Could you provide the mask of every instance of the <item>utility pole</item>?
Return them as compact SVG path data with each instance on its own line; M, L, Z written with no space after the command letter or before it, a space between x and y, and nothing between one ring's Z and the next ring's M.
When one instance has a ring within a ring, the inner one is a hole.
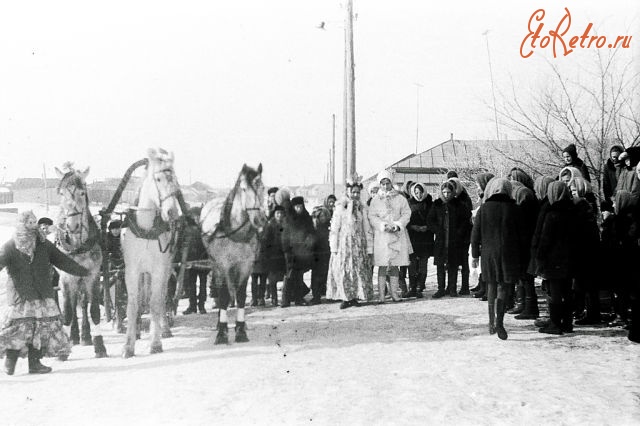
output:
M345 42L345 82L346 88L345 111L346 121L345 126L346 140L348 148L348 177L354 176L356 172L356 149L355 126L355 80L354 61L353 38L353 0L348 0L346 9Z
M332 194L335 194L335 114L332 114L332 145L330 159L331 157L331 166L330 177L332 189Z
M416 155L418 152L419 130L419 121L420 117L419 115L419 111L420 101L419 103L420 95L420 88L424 86L423 85L419 83L413 83L416 87L416 141L415 151Z
M489 44L488 37L489 30L488 29L481 35L485 36L487 52L488 56L488 60L490 75L491 87L493 102L494 111L494 115L496 130L496 136L497 140L500 140L499 131L496 103L494 84L491 61Z

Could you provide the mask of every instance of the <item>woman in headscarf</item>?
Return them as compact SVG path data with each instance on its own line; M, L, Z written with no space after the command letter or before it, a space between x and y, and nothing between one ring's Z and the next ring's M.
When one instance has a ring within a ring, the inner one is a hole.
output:
M497 333L500 340L506 340L508 336L503 324L508 284L518 281L522 274L523 257L526 247L526 239L522 232L523 228L521 212L510 195L512 191L511 182L504 178L494 178L488 183L484 194L485 200L477 214L472 233L472 253L474 269L478 264L478 258L481 257L483 277L487 284L489 323L489 334Z
M380 188L380 184L375 181L370 183L367 189L367 191L369 195L369 197L367 201L367 206L369 207L373 198L375 197Z
M373 237L367 217L365 208L360 199L362 184L355 182L347 182L345 196L336 204L330 228L329 241L331 253L327 291L327 298L342 300L341 309L359 305L358 299L369 301L373 298L373 292L371 272L371 262L373 254Z
M482 203L484 200L484 192L489 181L495 177L492 173L481 173L476 176L476 180L478 192L479 203ZM482 276L481 272L478 277L478 282L477 286L470 290L474 293L474 298L479 298L483 301L487 301L486 290L486 284ZM479 209L479 207L472 212L472 222L476 223L475 222L475 218Z
M455 198L455 187L452 181L444 181L440 187L440 198L434 201L432 208L427 217L428 229L435 233L434 254L434 262L437 268L438 289L431 298L439 298L445 296L445 281L447 281L446 293L453 298L458 296L456 289L458 269L465 259L464 254L468 252L468 247L471 212L461 201Z
M316 305L321 303L321 297L326 295L327 283L331 252L329 242L330 224L335 206L335 202L330 197L336 198L332 195L325 200L324 206L315 206L312 212L312 217L315 229L316 243L314 251L314 260L311 277L311 282L312 298L310 302L311 305Z
M409 201L411 212L411 217L407 228L412 246L414 251L410 258L411 262L408 269L410 287L407 296L412 297L423 298L422 292L425 287L427 272L428 258L433 255L433 251L434 237L433 232L429 231L427 225L427 217L433 203L431 195L426 192L426 186L420 183L414 183L411 189L411 193L412 197Z
M583 177L588 181L590 181L590 177L588 169L586 165L583 160L578 157L577 150L575 144L570 144L563 150L562 155L565 167L569 166L578 169Z
M399 192L393 188L392 175L388 171L384 170L377 175L377 179L380 184L380 189L376 197L372 200L369 212L369 219L374 232L374 263L378 268L378 278L379 300L383 304L386 285L386 278L389 277L390 292L391 298L395 301L401 300L398 294L399 280L399 267L410 265L409 256L413 251L406 228L411 216L411 210L405 197Z
M574 272L574 311L578 319L574 324L579 325L600 324L600 309L598 279L600 275L599 261L600 235L597 222L597 207L588 202L585 197L591 192L591 185L584 178L575 177L570 187L577 217L575 241L576 249L576 262Z
M548 281L550 297L549 309L550 317L549 323L538 331L549 334L561 334L565 331L572 331L572 318L571 280L575 256L574 233L573 229L576 222L576 216L570 196L570 188L563 182L554 181L549 184L547 194L549 205L544 216L536 253L536 261L540 275Z
M461 264L461 286L459 295L470 295L469 282L470 273L469 262L469 249L472 225L470 221L466 229L467 232L464 239L460 247L462 259ZM456 199L460 201L469 211L473 211L473 203L466 189L463 185L461 180L457 177L452 177L447 179L454 184Z
M625 190L630 192L634 197L638 198L640 195L640 179L636 171L636 167L640 162L640 147L628 147L619 157L619 161L624 164L621 169L616 187L616 191Z
M79 276L87 276L89 271L59 251L51 242L41 237L35 215L30 210L19 214L15 231L11 240L4 244L0 250L0 269L7 267L8 272L7 291L8 308L0 322L0 354L5 354L5 372L9 375L13 375L18 357L28 355L29 374L42 374L51 372L51 368L41 364L40 359L44 356L55 356L65 359L71 352L71 344L62 327L60 311L53 298L53 291L49 279L49 269L51 264L68 273Z
M538 203L538 212L535 229L532 237L528 268L527 273L534 276L539 275L538 268L536 261L536 256L541 232L545 214L549 206L547 195L548 184L557 180L549 176L540 176L534 180L534 190ZM542 327L547 325L549 321L548 317L536 319L534 323L535 327ZM542 289L546 295L548 304L550 300L549 295L548 280L542 279Z
M514 199L522 217L522 233L527 249L523 256L522 263L522 275L516 284L515 289L511 285L509 289L510 293L508 300L508 304L512 304L514 291L515 290L516 302L514 307L507 313L514 314L516 319L536 319L539 314L533 274L527 273L527 268L529 261L529 250L536 225L538 213L538 203L533 189L534 185L534 181L523 171L519 169L512 169L510 176L512 187L512 198Z

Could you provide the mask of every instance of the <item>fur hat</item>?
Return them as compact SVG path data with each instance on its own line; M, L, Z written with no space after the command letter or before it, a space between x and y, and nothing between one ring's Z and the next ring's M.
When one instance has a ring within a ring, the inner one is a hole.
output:
M448 171L446 176L447 178L448 179L453 178L457 178L459 177L456 171L452 170Z
M304 207L304 198L301 196L296 196L291 199L291 204L292 206L299 205L303 205Z
M51 219L47 217L43 217L39 219L37 223L39 225L45 224L50 226L54 224L53 223L52 219Z
M386 170L383 170L377 174L377 182L380 183L381 183L381 181L385 179L389 179L392 183L393 181L393 177L392 173Z
M108 230L110 230L123 227L122 226L122 222L120 220L116 219L110 222L108 226Z
M277 193L279 189L278 187L272 187L268 189L267 194L269 195Z
M284 207L280 205L277 205L275 206L273 211L276 212L276 211L280 211L284 212Z

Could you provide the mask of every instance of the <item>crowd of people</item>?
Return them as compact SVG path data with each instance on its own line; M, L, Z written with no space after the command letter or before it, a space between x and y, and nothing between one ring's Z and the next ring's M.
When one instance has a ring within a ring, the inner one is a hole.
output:
M382 171L368 188L369 200L362 200L363 184L357 181L347 182L344 196L337 198L332 194L309 214L302 197L292 197L286 189L270 188L268 192L268 223L262 235L252 283L253 305L264 306L269 297L273 306L278 306L276 282L283 281L281 307L308 304L304 297L311 291L310 305L326 300L338 300L342 310L374 299L377 286L377 303L424 296L429 258L433 258L437 277L437 290L430 296L434 299L470 295L488 302L489 332L504 340L508 338L503 319L507 313L520 320L533 320L541 333L554 334L572 333L574 326L604 324L629 329L629 339L638 343L640 279L628 268L640 254L640 148L612 147L603 174L603 198L599 197L591 184L589 171L572 143L563 152L564 163L556 176L540 176L535 180L521 168L513 167L506 177L496 177L490 173L481 173L474 177L478 197L476 209L467 188L454 170L448 173L434 200L425 184L410 181L397 188L389 171ZM535 277L542 279L542 291L547 297L549 318L540 318ZM474 269L480 266L478 285L470 289L470 263ZM601 312L601 294L611 301L605 312ZM304 272L311 270L311 289L303 281Z
M535 180L521 168L513 167L504 178L486 172L474 176L478 197L476 209L467 189L454 170L448 173L434 200L425 184L410 181L395 187L392 174L385 169L367 189L369 200L363 201L363 184L357 180L347 182L343 197L329 196L309 214L302 196L292 196L287 189L269 188L267 206L268 222L258 237L260 241L251 276L252 306L265 306L268 299L273 306L316 305L328 300L340 301L340 309L360 306L362 301L374 301L374 275L377 279L377 303L424 297L429 258L434 258L438 289L430 296L434 299L470 295L488 302L489 333L508 339L503 317L508 313L521 320L533 320L541 333L558 335L573 332L574 325L608 324L627 328L629 340L640 343L640 280L631 267L640 257L640 147L613 146L603 172L603 198L594 192L589 171L577 154L574 144L563 150L564 163L557 176L539 176ZM5 373L13 374L19 356L29 356L29 374L49 373L51 369L39 363L43 355L66 357L70 352L71 343L62 326L54 267L84 277L89 271L62 253L48 238L51 219L37 219L31 211L19 213L14 236L0 248L0 268L7 268L8 307L0 321L0 354L5 354ZM126 298L119 233L122 223L116 219L109 224L107 252L114 290L118 331L123 332ZM205 313L207 270L188 269L184 288L190 304L183 314ZM190 241L186 260L207 258L198 234L182 241ZM548 304L549 317L541 319L535 282L539 276ZM473 270L481 266L477 287L470 289L470 262ZM600 301L604 292L612 302L604 313ZM305 284L304 275L311 270L310 287ZM169 295L175 292L175 279L169 283ZM283 281L280 301L276 283ZM311 291L310 302L304 298Z

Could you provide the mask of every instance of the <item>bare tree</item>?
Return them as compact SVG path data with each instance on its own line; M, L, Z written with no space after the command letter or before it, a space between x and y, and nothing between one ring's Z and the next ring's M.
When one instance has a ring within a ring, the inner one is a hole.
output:
M587 166L592 177L592 182L599 190L601 186L601 176L611 145L617 143L627 147L640 144L640 112L633 102L637 102L640 85L640 76L629 59L624 63L619 50L606 51L594 50L594 60L581 69L578 75L568 75L562 72L557 62L548 61L550 78L546 87L532 89L529 96L523 95L512 80L510 94L501 96L501 102L496 108L502 124L531 140L531 144L520 147L518 151L500 150L500 154L517 165L525 165L536 173L545 174L556 174L562 164L561 156L563 148L572 143L576 145L579 154Z

